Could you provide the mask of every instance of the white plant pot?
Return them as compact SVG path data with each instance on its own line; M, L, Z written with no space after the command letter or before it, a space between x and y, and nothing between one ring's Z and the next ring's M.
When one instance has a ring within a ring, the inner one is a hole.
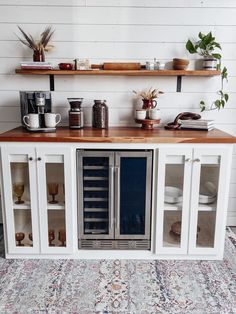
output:
M204 70L217 70L217 68L218 60L211 57L207 57L203 59L203 64L202 66Z

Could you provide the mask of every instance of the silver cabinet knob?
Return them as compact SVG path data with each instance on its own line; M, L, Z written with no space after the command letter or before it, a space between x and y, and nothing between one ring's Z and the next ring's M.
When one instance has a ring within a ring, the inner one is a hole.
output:
M202 161L198 158L197 158L192 161L194 162L198 162Z
M186 158L185 161L186 162L190 162L192 160L190 158Z

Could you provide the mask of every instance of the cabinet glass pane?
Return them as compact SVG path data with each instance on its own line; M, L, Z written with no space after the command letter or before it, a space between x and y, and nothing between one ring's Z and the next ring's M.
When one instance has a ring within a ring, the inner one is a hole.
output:
M65 195L64 190L65 192L64 181L64 163L46 163L47 202L47 206L48 230L48 246L66 246L66 229L65 206Z
M216 213L217 207L218 182L219 177L219 164L201 164L199 196L198 203L198 214L196 235L196 247L207 247L214 248L215 232Z
M32 222L31 213L30 194L29 173L28 162L11 162L10 167L11 171L12 189L12 197L14 221L16 246L33 246Z
M145 235L145 219L146 197L146 191L147 159L144 157L121 157L120 164L120 235Z
M168 164L167 162L165 169L165 175L164 198L164 202L163 225L163 247L180 247L181 245L182 217L183 197L184 171L184 164L179 163L177 164ZM180 161L184 160L184 156L176 156ZM170 155L169 159L172 157Z
M109 234L109 157L83 157L83 215L84 219L83 224L84 234L91 235L104 235Z

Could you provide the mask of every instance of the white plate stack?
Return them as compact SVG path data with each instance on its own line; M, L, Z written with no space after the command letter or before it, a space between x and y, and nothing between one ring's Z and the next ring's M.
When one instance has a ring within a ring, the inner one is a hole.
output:
M181 125L181 129L185 129L200 130L204 130L209 131L214 129L214 120L207 120L199 119L197 120L180 120Z
M199 202L201 204L210 204L215 202L217 198L217 191L216 187L213 182L207 181L200 185ZM183 190L179 188L172 186L165 186L165 189L164 202L170 204L174 204L181 203L183 200Z

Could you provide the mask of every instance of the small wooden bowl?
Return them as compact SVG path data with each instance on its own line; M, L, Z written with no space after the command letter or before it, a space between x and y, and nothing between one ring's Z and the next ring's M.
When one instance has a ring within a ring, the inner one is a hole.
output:
M173 61L173 69L176 70L186 70L189 64L189 60L184 59L174 58Z

